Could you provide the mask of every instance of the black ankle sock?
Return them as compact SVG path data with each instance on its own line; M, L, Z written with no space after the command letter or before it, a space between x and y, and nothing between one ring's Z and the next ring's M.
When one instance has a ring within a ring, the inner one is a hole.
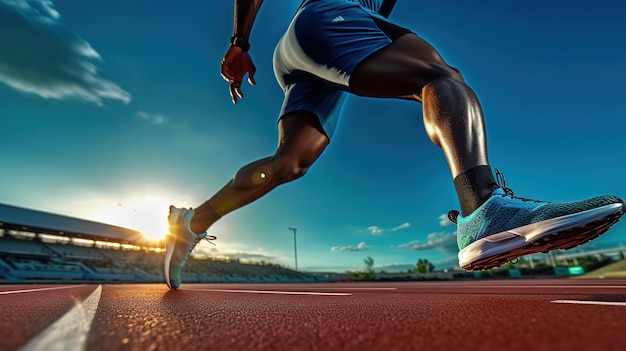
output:
M469 169L461 173L454 179L454 183L461 209L462 216L467 216L483 204L491 195L493 191L497 186L492 173L491 167L487 165L483 165Z

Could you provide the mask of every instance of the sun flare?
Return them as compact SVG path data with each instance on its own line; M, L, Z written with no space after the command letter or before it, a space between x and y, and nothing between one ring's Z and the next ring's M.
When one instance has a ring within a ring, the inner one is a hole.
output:
M168 226L167 219L169 206L172 202L168 199L157 197L142 197L144 198L133 199L125 202L113 203L100 210L95 216L100 221L127 228L139 231L147 238L151 240L158 241L163 240L168 232Z

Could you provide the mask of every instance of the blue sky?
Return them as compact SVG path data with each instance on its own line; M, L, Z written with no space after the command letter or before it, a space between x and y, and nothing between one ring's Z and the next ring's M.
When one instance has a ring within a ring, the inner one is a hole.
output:
M251 54L258 70L256 87L243 86L245 97L236 107L230 103L227 84L219 76L219 64L233 30L231 1L86 1L0 0L0 202L150 231L162 232L168 205L197 206L223 185L242 164L273 153L277 139L276 120L283 98L271 68L271 54L299 1L265 1L251 36ZM391 18L429 40L450 64L460 69L480 98L485 113L490 161L506 175L507 183L519 196L555 201L572 201L599 194L626 195L625 126L626 37L623 22L626 6L616 1L484 1L480 2L400 0ZM331 145L303 179L280 188L254 204L224 218L210 230L218 239L216 247L201 243L200 253L265 260L293 266L293 236L287 227L297 227L298 265L300 269L340 271L363 267L363 258L373 256L376 266L390 270L392 266L414 265L418 258L427 258L443 269L456 263L455 229L440 217L458 206L447 166L440 150L427 139L421 120L421 106L413 102L351 97ZM625 242L626 225L619 223L598 242Z

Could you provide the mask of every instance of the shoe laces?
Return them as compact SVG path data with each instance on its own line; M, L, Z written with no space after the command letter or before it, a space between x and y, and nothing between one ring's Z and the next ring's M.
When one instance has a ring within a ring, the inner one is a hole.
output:
M194 235L193 241L193 245L187 245L187 248L185 253L185 257L183 261L184 262L186 262L191 253L200 241L205 240L211 244L214 245L217 245L211 241L218 239L215 237L217 236L209 235L205 232L203 233L198 235Z
M504 191L504 194L500 195L503 197L509 197L513 199L516 199L527 202L531 201L534 202L546 202L544 201L531 199L515 196L513 190L506 186L506 181L503 173L496 168L495 173L496 186ZM452 223L457 224L457 220L460 213L458 210L452 210L448 212L448 218Z
M211 244L213 245L217 245L211 241L213 241L217 239L217 237L213 235L208 235L208 233L204 232L196 237L194 240L195 240L195 244L198 244L200 241L205 240Z
M452 223L457 224L457 219L460 214L461 213L457 210L452 210L448 212L448 218Z
M520 196L515 196L513 190L507 187L506 188L506 183L504 175L497 168L495 169L496 181L496 185L504 191L503 197L509 196L513 199L516 199L527 202L546 202L544 201L538 200L519 197Z

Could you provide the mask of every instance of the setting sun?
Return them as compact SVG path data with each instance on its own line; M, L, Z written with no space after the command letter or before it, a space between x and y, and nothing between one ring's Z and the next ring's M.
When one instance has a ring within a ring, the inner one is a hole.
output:
M168 209L171 201L164 198L156 197L142 197L144 198L135 199L124 202L113 203L103 208L94 215L97 220L123 227L139 231L148 239L156 241L163 240L168 231L168 222L167 224Z

